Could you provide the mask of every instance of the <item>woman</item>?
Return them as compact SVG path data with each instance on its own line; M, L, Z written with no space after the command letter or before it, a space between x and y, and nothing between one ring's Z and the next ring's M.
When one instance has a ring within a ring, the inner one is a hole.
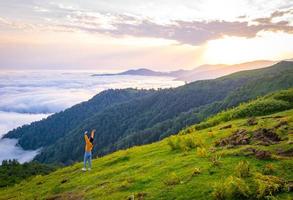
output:
M89 166L88 170L91 170L92 151L94 138L95 130L93 130L91 131L91 135L90 140L87 135L88 132L86 130L84 134L85 143L86 143L85 147L84 162L84 168L83 166L82 171L86 171L86 164L88 161Z

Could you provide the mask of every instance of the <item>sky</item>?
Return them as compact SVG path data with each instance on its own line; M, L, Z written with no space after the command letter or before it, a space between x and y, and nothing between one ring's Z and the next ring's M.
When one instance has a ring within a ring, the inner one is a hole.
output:
M204 63L215 64L219 63L232 64L255 60L280 60L293 58L293 0L287 0L149 0L95 0L0 0L0 70L50 69L99 70L106 71L145 67L157 70L172 70L180 68L189 69Z

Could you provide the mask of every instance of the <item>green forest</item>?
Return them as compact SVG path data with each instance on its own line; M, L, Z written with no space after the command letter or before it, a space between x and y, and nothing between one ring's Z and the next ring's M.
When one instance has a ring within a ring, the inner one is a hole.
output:
M42 147L42 151L34 160L44 163L53 163L65 165L71 164L82 159L84 147L82 134L85 130L96 129L97 131L96 138L94 144L94 156L102 156L121 149L125 149L133 146L151 143L177 133L182 129L196 123L198 123L210 116L256 98L281 89L286 89L293 86L293 73L292 62L282 61L270 67L261 69L240 72L216 79L211 80L197 81L177 88L154 90L137 90L133 89L115 90L111 90L100 93L87 102L79 104L62 112L54 114L46 119L16 129L9 132L5 137L19 139L19 145L25 149L37 149Z
M50 165L46 164L36 163L38 162L32 162L21 164L16 160L4 160L1 165L0 168L0 188L1 188L13 185L20 182L25 179L27 179L33 176L40 175L45 175L57 169L57 166Z

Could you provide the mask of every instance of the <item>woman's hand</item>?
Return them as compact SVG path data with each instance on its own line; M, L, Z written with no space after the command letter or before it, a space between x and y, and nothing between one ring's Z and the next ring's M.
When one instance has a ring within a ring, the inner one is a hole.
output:
M91 132L91 138L94 138L94 135L96 130L94 128Z

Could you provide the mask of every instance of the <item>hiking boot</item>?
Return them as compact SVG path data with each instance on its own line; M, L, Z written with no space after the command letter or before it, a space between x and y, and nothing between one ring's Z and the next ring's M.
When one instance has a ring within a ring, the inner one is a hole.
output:
M82 171L86 171L86 168L82 168Z
M88 171L91 171L91 168L88 168Z

